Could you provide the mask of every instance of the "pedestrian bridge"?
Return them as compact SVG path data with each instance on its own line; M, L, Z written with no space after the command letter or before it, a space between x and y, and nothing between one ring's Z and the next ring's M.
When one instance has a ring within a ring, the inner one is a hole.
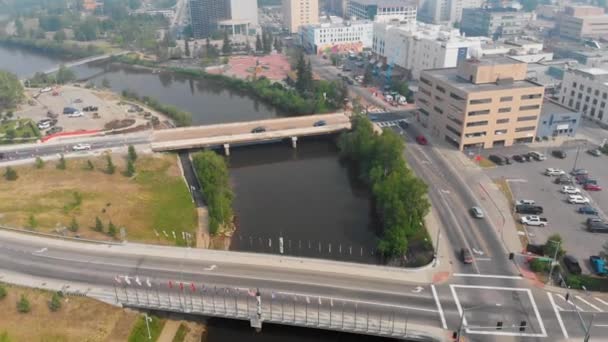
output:
M337 133L351 128L350 119L343 113L336 113L332 114L302 116L254 121L178 128L154 131L152 136L151 149L156 152L212 147L224 147L226 154L229 154L231 145L245 145L268 141L274 141L286 139L291 139L292 147L296 147L298 137L323 135ZM263 127L266 131L257 133L252 133L253 128ZM324 126L313 125L320 120L326 121Z

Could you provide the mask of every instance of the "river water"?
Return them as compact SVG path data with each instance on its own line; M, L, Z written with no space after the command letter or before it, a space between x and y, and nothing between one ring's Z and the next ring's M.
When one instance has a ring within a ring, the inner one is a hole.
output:
M231 177L235 193L235 211L238 217L238 227L231 249L271 253L281 253L279 238L283 237L283 253L298 256L320 257L369 263L378 262L374 248L376 244L369 195L345 165L340 164L333 136L322 139L300 139L296 150L287 141L273 144L233 148L229 158ZM192 112L194 124L209 124L263 119L286 115L252 98L224 89L216 89L204 81L162 73L157 75L134 67L96 63L75 68L78 77L87 77L99 85L104 78L109 81L112 89L118 92L129 89ZM210 319L207 342L239 341L286 341L291 342L322 341L383 341L374 338L306 329L266 325L261 334L255 333L247 324L219 319ZM0 46L0 68L25 76L53 67L60 60L28 52Z

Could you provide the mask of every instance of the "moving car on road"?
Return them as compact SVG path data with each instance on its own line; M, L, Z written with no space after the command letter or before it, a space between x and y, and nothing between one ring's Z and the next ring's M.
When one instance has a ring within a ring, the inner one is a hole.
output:
M590 199L581 195L569 195L568 198L568 202L571 204L586 204L590 203Z
M327 124L325 120L318 120L320 121L316 121L313 125L313 127L318 127L325 126Z
M416 137L416 142L421 145L427 145L428 143L427 139L422 135L420 135Z
M598 215L598 210L588 205L586 205L578 208L578 212L581 214L590 215Z
M91 145L90 144L80 143L81 144L74 145L72 148L73 151L80 151L89 150L91 149Z
M265 127L259 126L254 128L251 131L251 133L259 133L266 132L266 131Z
M539 226L543 227L547 225L548 221L547 219L536 215L532 215L528 216L522 216L519 221L523 224L531 226Z
M580 194L581 192L582 191L578 188L573 186L563 186L561 190L562 193L567 194Z
M484 218L484 214L483 210L479 207L477 206L475 206L471 208L471 213L473 216L473 217L481 219L482 218Z
M471 252L468 248L461 248L460 254L462 262L465 264L470 264L473 262L473 258Z
M598 149L591 149L587 151L587 152L593 156L597 157L601 156L601 151Z
M569 272L576 275L581 274L582 271L578 261L574 256L570 255L565 255L563 259L564 264Z

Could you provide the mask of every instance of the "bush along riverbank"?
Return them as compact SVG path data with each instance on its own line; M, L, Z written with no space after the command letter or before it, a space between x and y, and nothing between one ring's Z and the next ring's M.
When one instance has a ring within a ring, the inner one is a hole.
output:
M403 156L404 143L400 136L391 130L386 130L381 134L374 133L371 121L362 115L358 115L353 118L353 130L341 136L338 143L341 157L353 162L358 170L360 179L366 183L371 190L377 214L382 224L382 231L378 244L378 250L389 260L404 264L401 258L407 258L407 265L419 265L428 262L428 253L432 254L432 247L424 223L424 218L430 210L430 204L427 195L428 190L427 185L410 170Z
M71 59L76 59L89 57L103 54L104 52L102 48L89 44L85 46L73 43L71 44L42 39L18 38L14 37L0 37L0 44L21 48L40 53Z
M234 229L233 222L234 217L232 204L234 196L229 181L229 173L226 160L221 156L212 151L204 151L192 155L192 160L195 172L201 185L203 196L208 206L209 218L209 231L211 235L216 235L220 230L225 231Z
M122 95L125 99L137 101L141 102L146 105L155 110L167 116L173 120L175 125L179 127L190 126L192 122L192 114L189 112L181 110L174 106L160 103L159 101L154 98L147 96L140 97L138 94L133 91L129 90L123 90Z
M245 80L229 77L224 75L212 74L200 70L177 68L167 69L177 74L209 80L220 86L226 87L246 95L250 95L283 111L294 115L298 115L322 113L327 113L341 110L343 106L343 102L347 95L347 91L342 81L326 81L320 80L312 81L312 85L306 91L299 91L290 87L285 86L278 82L274 82L264 77L252 80Z

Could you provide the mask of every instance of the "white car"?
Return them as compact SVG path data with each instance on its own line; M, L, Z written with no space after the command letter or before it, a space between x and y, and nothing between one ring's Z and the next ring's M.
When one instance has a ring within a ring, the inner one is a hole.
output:
M524 199L520 199L522 200L517 200L515 203L516 207L518 205L535 205L535 201L534 200Z
M75 112L68 114L67 113L67 117L72 118L78 117L82 117L84 115L82 111L75 111Z
M590 202L589 198L579 195L569 195L568 198L568 202L572 204L586 204L590 203Z
M83 143L75 145L72 148L73 151L80 151L89 150L91 149L91 145L90 144L86 144Z
M556 176L565 175L566 173L564 170L552 168L547 168L545 171L545 175L550 176Z
M563 186L561 190L562 193L567 194L580 194L581 192L582 191L578 188L573 186Z

